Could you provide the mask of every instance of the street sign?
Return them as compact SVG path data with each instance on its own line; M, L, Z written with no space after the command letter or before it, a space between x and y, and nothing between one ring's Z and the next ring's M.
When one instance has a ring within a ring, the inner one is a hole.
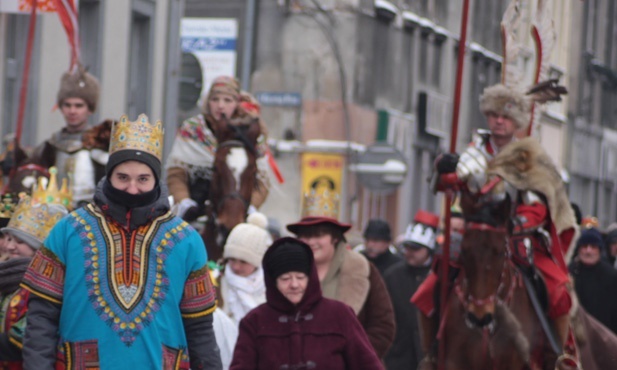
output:
M389 193L393 191L404 182L407 172L407 166L405 157L400 151L391 145L386 143L376 143L369 147L363 154L359 156L357 163L350 165L350 170L356 173L359 181L362 185L372 191L384 194Z
M255 95L257 99L262 106L269 106L292 107L297 107L302 105L302 98L300 93L296 92L257 92Z

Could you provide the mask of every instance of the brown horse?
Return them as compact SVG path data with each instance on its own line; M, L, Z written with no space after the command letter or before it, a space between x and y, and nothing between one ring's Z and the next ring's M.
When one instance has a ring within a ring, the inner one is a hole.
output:
M445 369L498 369L503 370L540 369L553 370L557 357L551 350L538 318L534 310L524 284L522 273L514 265L510 257L508 224L510 217L511 204L508 197L502 202L487 204L480 204L463 195L461 203L467 222L459 260L461 271L448 298L446 311L439 333L445 331Z
M203 236L206 244L209 258L216 261L222 256L223 247L228 234L236 225L245 221L253 190L256 183L257 167L256 163L257 155L256 143L261 131L258 119L247 123L233 124L228 122L217 127L215 134L218 142L208 203L206 208L207 220Z

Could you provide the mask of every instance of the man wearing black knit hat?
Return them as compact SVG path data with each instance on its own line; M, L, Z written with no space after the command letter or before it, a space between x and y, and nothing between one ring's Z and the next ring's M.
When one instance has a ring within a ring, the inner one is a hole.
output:
M183 220L171 214L166 188L160 181L163 134L162 123L150 124L146 115L140 115L134 123L124 116L112 128L110 154L106 176L98 184L93 202L65 216L52 230L45 243L35 255L21 285L31 293L23 351L24 369L51 369L65 366L68 361L76 368L95 367L105 369L161 369L172 363L173 367L218 370L222 368L220 354L213 330L213 313L216 307L215 293L207 266L207 254L201 236ZM66 358L56 354L57 345L64 342L69 356L74 350L88 355Z
M570 272L574 280L575 288L579 301L585 310L617 335L617 299L614 293L614 288L617 284L617 271L607 262L604 244L601 233L595 228L583 230L576 244L575 257L569 267Z
M397 254L397 250L392 244L391 230L389 224L384 219L370 219L364 231L363 235L365 243L354 249L366 256L368 260L376 266L382 276L387 269L398 262L403 260L401 256Z

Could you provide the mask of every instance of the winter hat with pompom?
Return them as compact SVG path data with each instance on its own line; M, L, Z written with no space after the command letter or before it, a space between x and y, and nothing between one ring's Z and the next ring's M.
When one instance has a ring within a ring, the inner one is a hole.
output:
M270 235L266 229L268 225L267 217L263 214L255 211L248 216L246 223L242 223L233 228L228 237L224 248L223 259L233 258L245 261L256 267L261 266L263 257L267 249L272 243Z

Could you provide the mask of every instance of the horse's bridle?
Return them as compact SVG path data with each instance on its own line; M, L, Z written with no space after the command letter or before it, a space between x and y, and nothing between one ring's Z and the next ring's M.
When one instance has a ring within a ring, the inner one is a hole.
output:
M222 196L217 203L215 208L218 213L219 208L224 201L228 199L239 199L243 201L245 207L247 210L250 205L250 200L245 199L237 190L228 194ZM233 147L243 147L250 151L251 150L247 146L248 139L246 142L238 140L228 140L218 144L218 148ZM230 127L234 125L229 124Z
M508 266L511 262L510 257L509 241L507 235L507 231L506 227L496 227L485 223L467 222L466 225L466 230L474 230L500 232L506 232L506 237L504 245L504 261L499 278L499 284L496 290L491 294L484 298L477 298L469 293L465 294L462 285L467 283L467 279L463 276L463 281L459 280L455 283L454 288L456 294L466 311L468 311L469 305L472 304L477 307L482 307L492 303L499 302L505 287L504 277ZM503 302L509 302L516 286L516 279L511 278L507 293ZM493 333L495 329L495 321L487 323L487 327L490 333ZM469 327L470 323L466 321Z
M239 125L234 125L230 123L227 123L227 127L235 133L235 139L226 141L222 144L229 142L234 142L239 143L247 149L251 154L256 155L257 152L255 146L249 140L244 133Z

